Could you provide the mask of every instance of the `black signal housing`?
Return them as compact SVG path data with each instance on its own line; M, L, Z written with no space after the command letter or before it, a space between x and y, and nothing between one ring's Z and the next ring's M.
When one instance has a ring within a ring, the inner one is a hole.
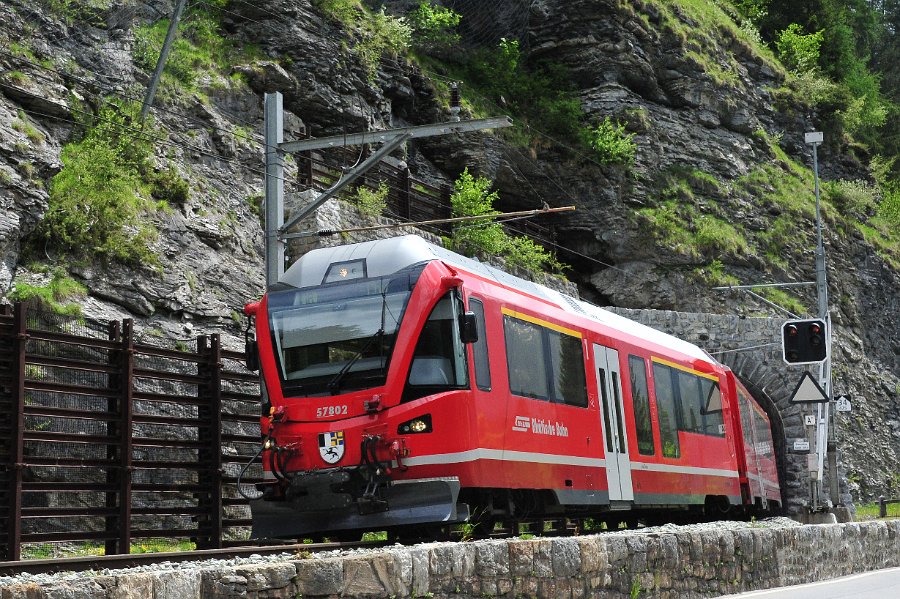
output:
M819 319L788 321L783 324L782 331L783 359L787 364L811 364L823 362L827 357L826 323Z

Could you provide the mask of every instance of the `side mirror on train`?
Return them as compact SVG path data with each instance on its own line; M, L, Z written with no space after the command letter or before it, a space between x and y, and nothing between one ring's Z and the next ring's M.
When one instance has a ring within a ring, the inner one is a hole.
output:
M245 364L247 369L254 372L259 370L260 364L257 341L254 339L245 339Z
M461 341L466 344L470 343L474 343L478 341L477 319L475 313L471 311L467 311L459 316L459 325Z

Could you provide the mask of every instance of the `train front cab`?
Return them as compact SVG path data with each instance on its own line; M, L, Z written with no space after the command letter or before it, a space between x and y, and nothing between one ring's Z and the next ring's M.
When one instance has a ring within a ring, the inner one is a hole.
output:
M326 273L323 284L268 293L256 309L258 346L267 400L261 423L267 438L262 462L271 481L261 487L265 496L251 502L254 538L295 537L310 534L463 522L469 515L465 505L458 502L460 479L468 474L465 465L449 470L443 454L462 454L473 447L469 354L473 320L465 314L460 279L441 261L421 263L384 276L359 276L356 281L329 281Z

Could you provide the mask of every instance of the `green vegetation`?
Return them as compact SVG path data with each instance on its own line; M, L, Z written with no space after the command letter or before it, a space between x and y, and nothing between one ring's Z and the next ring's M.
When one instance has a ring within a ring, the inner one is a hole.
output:
M20 109L18 112L18 118L14 119L12 125L13 129L22 133L31 141L34 143L43 143L45 136L39 131L33 125L24 111Z
M388 195L388 187L383 180L374 191L364 186L357 188L354 200L361 215L368 217L378 217L383 213L387 205L386 199Z
M20 86L29 84L31 82L31 78L26 74L22 72L17 70L7 71L1 75L5 80L9 82Z
M203 99L202 86L225 87L244 85L243 78L229 74L228 66L240 60L252 59L258 52L251 45L240 47L225 38L220 32L221 14L227 4L227 0L210 0L187 10L184 18L179 24L178 36L173 43L161 78L159 94L162 99L176 103L197 94ZM155 69L169 25L169 19L161 19L155 23L135 28L135 38L132 53L135 64L149 73Z
M804 34L803 29L799 24L793 23L779 33L775 43L776 50L779 58L784 65L795 72L801 73L810 72L816 68L820 55L820 50L823 39L823 32L819 31L811 34Z
M75 21L83 21L95 26L99 26L103 24L103 13L110 8L113 0L40 0L49 9L50 13L70 24Z
M95 119L85 123L82 136L64 147L61 156L64 168L51 180L48 210L35 234L49 245L70 253L72 257L101 256L133 264L158 264L158 259L149 248L158 233L147 217L162 205L152 200L152 195L179 196L184 190L171 173L161 176L153 170L152 143L144 133L131 125L138 120L139 104L111 100L103 105Z
M662 20L663 28L678 38L685 49L685 55L698 65L716 84L735 88L744 87L740 75L742 69L737 59L739 53L754 55L777 72L784 71L770 50L759 42L760 38L751 21L747 20L740 26L740 16L728 2L700 0L671 0L673 1L647 3L633 2L634 10L647 24L647 29L655 29L649 23L651 9Z
M265 215L263 211L263 204L264 198L263 194L253 194L245 198L245 201L250 211L256 216L260 223L261 228L265 229Z
M694 270L696 276L702 281L708 285L713 286L722 286L737 285L741 283L738 278L725 272L724 264L720 260L716 259L707 264Z
M801 316L811 313L809 307L798 297L786 291L776 288L763 288L756 291L762 296L772 302L786 309L796 315Z
M338 22L350 31L356 37L353 52L363 64L369 81L374 81L377 75L377 70L383 56L401 54L409 49L412 36L412 28L403 17L397 17L386 14L383 7L377 12L369 11L360 0L314 0L313 4L334 21Z
M54 63L50 60L39 59L34 53L27 40L22 40L20 41L11 41L8 48L10 53L16 56L46 68L52 68Z
M44 286L16 282L15 288L9 295L9 299L13 301L30 302L36 303L42 309L64 315L81 316L81 307L76 303L71 303L67 301L83 297L87 294L87 288L68 276L62 268L57 268L52 271L51 280Z
M81 543L23 543L22 550L22 560L77 557L105 555L104 543L96 542L83 542ZM188 540L176 539L147 539L131 543L130 554L169 552L191 551L196 549L196 543Z
M508 235L499 223L490 218L483 221L468 222L454 226L452 238L445 240L447 247L469 256L477 255L502 257L510 267L519 267L534 272L540 272L547 268L560 271L565 268L554 256L528 238ZM452 216L487 216L501 214L494 208L494 204L499 198L498 192L490 190L493 182L483 177L474 178L466 168L454 183L454 191L451 196Z
M438 5L434 5L427 1L423 0L416 9L411 10L407 17L414 34L413 43L415 47L428 51L437 51L447 49L460 41L460 36L456 29L460 22L462 16L454 10Z
M587 130L588 144L594 151L597 158L602 164L613 164L617 163L631 166L635 160L636 146L633 140L634 134L628 133L624 125L613 121L608 116L594 128Z

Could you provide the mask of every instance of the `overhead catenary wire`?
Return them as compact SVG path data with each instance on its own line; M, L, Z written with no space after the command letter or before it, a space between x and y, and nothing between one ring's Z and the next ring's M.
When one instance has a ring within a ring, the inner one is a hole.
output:
M423 221L398 223L341 229L322 229L315 231L282 235L282 239L291 239L318 236L328 236L336 234L366 232L393 228L416 227L423 225L448 224L460 222L469 222L477 220L494 220L502 223L504 217L521 218L529 218L541 214L565 212L577 210L573 206L493 214L455 217L440 219L434 219Z

